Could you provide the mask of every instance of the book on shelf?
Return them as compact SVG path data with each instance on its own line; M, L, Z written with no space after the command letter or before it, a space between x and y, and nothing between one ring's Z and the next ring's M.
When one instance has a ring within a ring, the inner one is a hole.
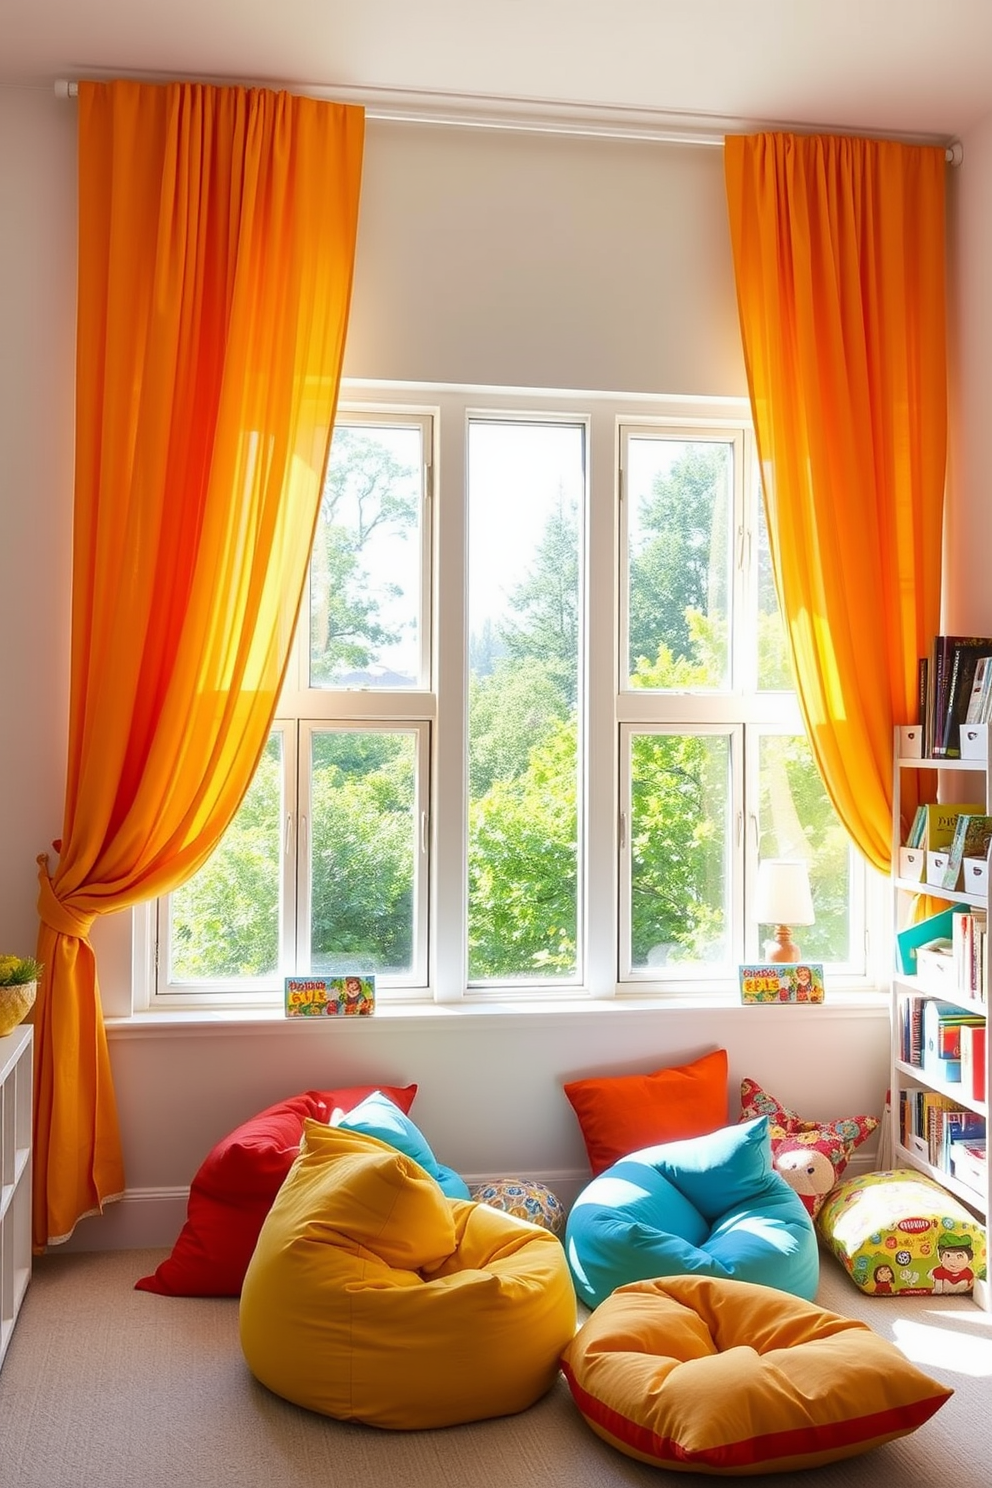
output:
M929 692L929 656L921 656L918 660L917 682L918 686L917 711L917 722L924 731L924 745L926 740L927 704ZM924 755L927 749L924 747Z
M905 999L901 1005L902 1013L900 1032L900 1056L903 1062L917 1068L922 1067L923 1044L923 1006L926 999L919 996L912 996Z
M915 849L922 848L927 818L926 807L922 804L917 806L904 846Z
M942 888L953 891L958 888L964 858L983 858L987 856L992 834L992 815L976 813L961 812L957 818L953 837L948 849L948 857L943 879Z
M948 850L952 845L961 815L982 815L986 809L984 803L928 803L919 808L923 814L917 829L920 841L906 845L920 847L929 852Z
M951 1142L982 1140L986 1137L986 1119L977 1113L962 1109L955 1099L944 1094L924 1089L906 1088L899 1091L899 1128L901 1145L925 1158L934 1168L950 1171Z
M985 1000L985 960L987 925L987 912L976 909L955 915L952 920L952 941L955 964L955 981L957 989L980 1001Z
M922 1066L928 1077L943 1086L960 1085L962 1080L961 1059L961 1031L963 1026L985 1025L981 1015L968 1012L953 1004L929 998L923 1010L923 1041Z
M979 656L976 666L971 693L964 720L966 724L984 725L992 721L992 656Z
M981 656L992 656L992 637L939 635L934 637L929 673L926 709L925 740L927 756L937 758L960 758L959 730L966 717L972 694L976 667Z
M974 1024L962 1026L960 1032L960 1057L962 1091L972 1099L984 1102L986 1098L987 1081L986 1056L986 1024L984 1019Z
M985 1137L985 1119L975 1113L954 1108L952 1104L939 1096L926 1107L924 1134L926 1138L928 1159L932 1166L946 1172L950 1171L950 1151L952 1142Z
M939 1158L937 1165L950 1172L951 1149L955 1143L985 1143L987 1127L985 1118L971 1111L952 1111L938 1113L940 1135Z

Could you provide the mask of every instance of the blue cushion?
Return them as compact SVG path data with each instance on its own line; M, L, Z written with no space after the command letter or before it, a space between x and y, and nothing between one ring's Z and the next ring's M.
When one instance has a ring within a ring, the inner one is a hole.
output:
M437 1161L430 1146L416 1125L384 1093L376 1091L339 1119L337 1124L344 1128L370 1135L393 1147L416 1162L430 1174L449 1198L467 1199L471 1197L469 1188L460 1175Z
M574 1203L566 1225L566 1251L579 1297L590 1307L598 1306L617 1286L657 1277L697 1274L764 1284L812 1301L818 1285L819 1255L813 1223L799 1196L773 1167L768 1121L764 1116L704 1136L650 1147L627 1156L592 1180Z

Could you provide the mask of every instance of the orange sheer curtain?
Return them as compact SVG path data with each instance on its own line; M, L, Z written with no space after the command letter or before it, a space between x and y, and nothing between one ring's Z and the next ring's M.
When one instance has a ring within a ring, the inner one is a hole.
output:
M777 591L785 622L799 699L814 757L839 817L866 858L884 871L891 862L893 725L916 720L918 663L939 628L942 527L946 448L945 247L945 163L943 150L855 138L762 134L725 139L726 186L741 327Z
M202 865L238 807L265 744L285 670L313 534L337 399L351 290L363 151L364 111L264 90L115 82L79 85L79 227L76 457L68 767L59 863L52 876L41 858L38 955L45 967L36 1007L34 1245L37 1250L68 1237L78 1220L120 1194L125 1178L91 932L96 917L170 890Z

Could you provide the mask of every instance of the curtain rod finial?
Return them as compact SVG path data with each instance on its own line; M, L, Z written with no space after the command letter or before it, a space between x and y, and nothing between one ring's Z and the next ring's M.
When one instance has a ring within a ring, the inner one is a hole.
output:
M76 96L78 89L76 83L65 79L56 79L54 85L55 96L59 99L63 100L71 98Z
M960 166L963 160L964 151L962 143L956 139L952 144L947 147L945 151L945 157L948 163L954 166Z

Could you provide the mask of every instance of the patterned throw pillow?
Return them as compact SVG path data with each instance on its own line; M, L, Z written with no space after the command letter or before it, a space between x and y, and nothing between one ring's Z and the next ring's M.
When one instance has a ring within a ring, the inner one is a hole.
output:
M470 1185L472 1199L542 1227L557 1235L563 1233L566 1217L564 1206L550 1188L535 1180L508 1178Z
M831 1190L844 1172L854 1151L875 1131L879 1123L875 1116L861 1115L828 1121L807 1120L768 1094L756 1081L746 1078L741 1081L741 1121L761 1115L768 1116L774 1166L798 1194L811 1216L815 1218Z

